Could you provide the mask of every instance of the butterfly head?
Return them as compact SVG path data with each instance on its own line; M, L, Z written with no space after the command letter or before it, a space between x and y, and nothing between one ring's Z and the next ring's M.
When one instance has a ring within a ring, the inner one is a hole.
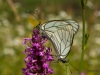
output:
M39 23L35 28L39 30L40 30L40 27L41 23Z

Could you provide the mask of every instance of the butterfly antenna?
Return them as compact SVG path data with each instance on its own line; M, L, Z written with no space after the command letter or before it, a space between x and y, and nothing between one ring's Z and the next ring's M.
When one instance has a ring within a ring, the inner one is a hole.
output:
M35 19L39 21L39 24L41 24L41 23L37 17L32 13L31 14L30 10L26 10L29 11L27 12L34 16ZM36 13L39 14L37 9L34 11L38 12Z
M39 14L39 13L37 9L35 10L37 13L38 16Z
M72 71L69 65L69 69L72 74Z
M39 13L37 9L35 10L37 14L38 16L39 14ZM41 23L38 19L39 23L40 25Z
M27 9L28 13L30 13L32 15L38 20L36 16L28 10Z

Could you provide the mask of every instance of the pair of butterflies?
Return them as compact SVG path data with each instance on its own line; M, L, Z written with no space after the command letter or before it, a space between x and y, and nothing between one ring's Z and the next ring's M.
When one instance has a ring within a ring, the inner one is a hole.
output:
M57 55L58 60L62 61L64 63L67 61L65 60L69 53L70 52L73 41L74 36L78 30L79 28L79 27L78 23L72 20L52 20L50 21L49 21L43 24L39 24L38 28L39 26L39 31L51 41L54 47L55 51Z

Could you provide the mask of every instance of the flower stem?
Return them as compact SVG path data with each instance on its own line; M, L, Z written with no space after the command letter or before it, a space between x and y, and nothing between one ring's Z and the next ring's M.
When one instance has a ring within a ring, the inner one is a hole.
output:
M81 58L80 67L80 71L79 71L81 75L82 69L83 71L84 60L84 56L85 44L85 7L87 0L81 0L82 10L82 19L83 25L82 38L82 51Z

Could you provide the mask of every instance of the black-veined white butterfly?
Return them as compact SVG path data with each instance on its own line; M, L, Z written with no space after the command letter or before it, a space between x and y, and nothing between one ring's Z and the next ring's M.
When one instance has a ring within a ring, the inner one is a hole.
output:
M43 24L39 25L39 29L41 33L42 32L52 43L54 47L55 51L57 55L58 60L63 61L61 62L66 62L66 60L65 60L70 51L73 41L74 36L77 31L78 31L79 27L78 23L72 20L51 20L53 21L49 21Z
M78 30L79 28L79 26L77 22L72 20L53 20L49 21L43 24L39 23L40 24L36 27L38 27L40 32L48 38L52 43L54 47L55 51L57 55L58 60L63 61L61 62L66 62L66 60L65 60L69 53L70 52L73 41L74 36ZM32 15L37 19L33 14ZM38 13L38 12L36 9L37 13ZM28 12L30 13L29 10Z

